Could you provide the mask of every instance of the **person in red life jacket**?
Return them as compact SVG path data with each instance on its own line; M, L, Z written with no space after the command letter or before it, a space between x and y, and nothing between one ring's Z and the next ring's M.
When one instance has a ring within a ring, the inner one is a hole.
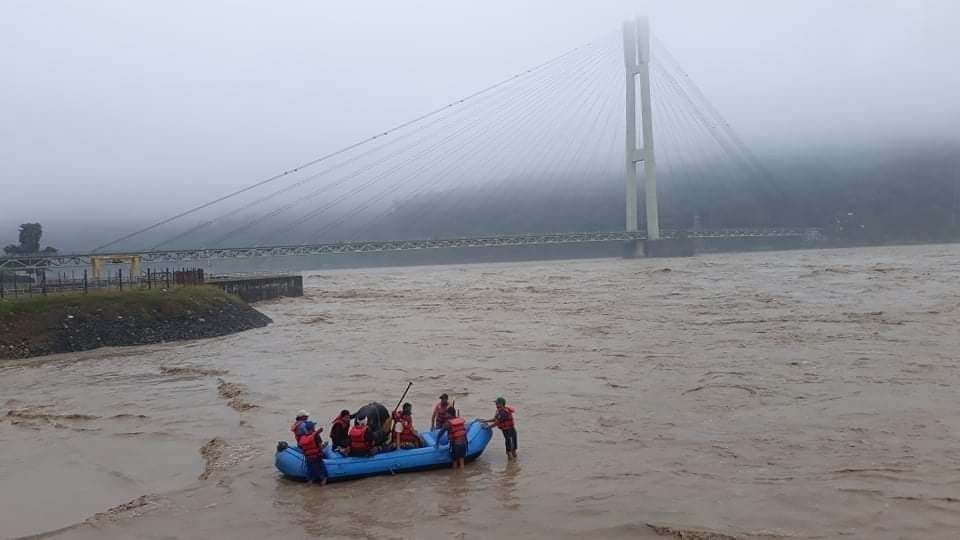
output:
M348 434L350 441L350 447L349 456L356 457L372 456L377 454L379 449L376 445L375 436L374 432L368 428L367 423L355 419L354 426L349 430Z
M495 399L496 409L495 416L491 419L484 422L488 425L499 427L504 435L507 458L517 458L517 450L518 446L517 439L517 433L515 423L515 409L506 405L506 400L502 396Z
M452 405L449 402L449 397L445 392L439 397L439 401L435 406L432 414L431 423L431 430L438 429L446 422L447 409Z
M307 422L310 415L306 410L301 409L297 414L295 421L290 428L295 440L297 440L301 434L301 429L304 423Z
M413 427L412 406L410 403L405 403L400 411L394 412L394 426L400 425L400 432L395 427L395 435L397 440L395 446L400 449L413 449L420 448L422 443L419 434Z
M327 443L321 440L320 433L322 429L317 430L314 422L309 421L305 421L300 428L301 434L298 438L298 444L304 455L305 459L305 465L308 481L319 483L325 486L328 475L323 459L324 455L323 450L327 447Z
M342 410L338 416L333 419L330 434L330 438L333 449L345 455L349 454L350 442L349 434L351 413L347 410Z
M445 422L441 428L441 432L447 432L452 460L452 467L455 469L463 469L467 450L467 442L466 425L465 420L457 415L454 407L450 406L445 412ZM439 434L434 448L439 448L440 440Z

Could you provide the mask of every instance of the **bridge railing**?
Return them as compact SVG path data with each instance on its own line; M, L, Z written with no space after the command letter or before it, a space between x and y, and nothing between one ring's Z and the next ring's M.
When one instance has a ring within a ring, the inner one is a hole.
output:
M426 239L360 241L293 245L187 249L118 254L113 255L140 255L144 264L170 264L201 260L264 257L310 256L314 255L464 248L607 242L645 240L645 232L613 231L609 232L575 232ZM793 227L789 228L738 228L699 230L663 230L662 237L670 239L682 236L697 239L783 237L801 238L812 242L821 239L822 235L819 229ZM81 267L89 265L91 254L72 254L30 258L0 257L0 269L21 270L42 267Z

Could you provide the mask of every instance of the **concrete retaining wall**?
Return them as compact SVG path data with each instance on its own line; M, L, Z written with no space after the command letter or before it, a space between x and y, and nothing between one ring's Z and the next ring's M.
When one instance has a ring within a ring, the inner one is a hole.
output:
M298 297L303 295L303 279L301 275L286 275L287 276L252 277L210 280L206 283L220 288L228 293L236 295L249 303L281 297Z

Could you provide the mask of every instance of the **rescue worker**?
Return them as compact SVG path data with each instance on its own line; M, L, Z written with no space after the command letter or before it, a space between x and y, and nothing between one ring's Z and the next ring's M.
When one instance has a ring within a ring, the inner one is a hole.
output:
M438 429L446 422L446 411L450 406L448 394L444 393L439 396L439 401L435 406L432 414L431 423L431 430Z
M368 428L366 421L362 422L358 419L354 421L354 426L349 430L348 434L350 441L350 447L349 456L354 457L373 456L379 452L379 448L377 447L373 431Z
M421 440L419 434L413 427L412 406L410 403L405 403L400 411L394 412L394 423L402 426L402 430L397 435L397 442L395 446L399 449L415 449L421 447Z
M450 406L445 412L445 423L441 427L441 431L445 431L448 436L452 461L452 467L455 469L461 469L464 467L467 448L467 438L465 420L457 415L454 407ZM434 448L439 448L440 440L439 434Z
M327 447L327 443L321 440L320 433L323 429L316 430L314 422L306 421L300 427L301 434L298 438L298 444L304 455L308 481L319 483L321 486L326 485L328 475L323 458L323 450Z
M517 433L515 423L515 409L506 405L506 400L502 397L497 397L495 401L496 409L495 415L492 419L484 421L486 424L498 427L502 431L505 441L507 459L516 458L518 445L517 440Z
M334 419L331 427L330 436L331 443L335 451L339 451L345 455L349 453L350 443L349 433L350 427L350 412L347 410L342 410L338 416Z
M291 431L293 434L295 440L297 440L301 434L301 429L304 423L308 421L310 414L305 410L301 409L297 414L295 418L295 422L291 426Z

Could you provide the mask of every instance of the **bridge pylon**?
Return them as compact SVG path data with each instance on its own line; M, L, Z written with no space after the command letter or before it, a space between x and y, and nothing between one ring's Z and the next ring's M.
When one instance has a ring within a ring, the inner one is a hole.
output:
M626 232L638 232L638 188L637 163L643 162L644 169L645 207L647 238L651 240L660 240L659 214L657 192L650 86L649 64L651 55L648 18L636 16L635 20L625 20L623 28L624 54L626 73ZM638 141L637 118L638 82L639 88L641 128Z

